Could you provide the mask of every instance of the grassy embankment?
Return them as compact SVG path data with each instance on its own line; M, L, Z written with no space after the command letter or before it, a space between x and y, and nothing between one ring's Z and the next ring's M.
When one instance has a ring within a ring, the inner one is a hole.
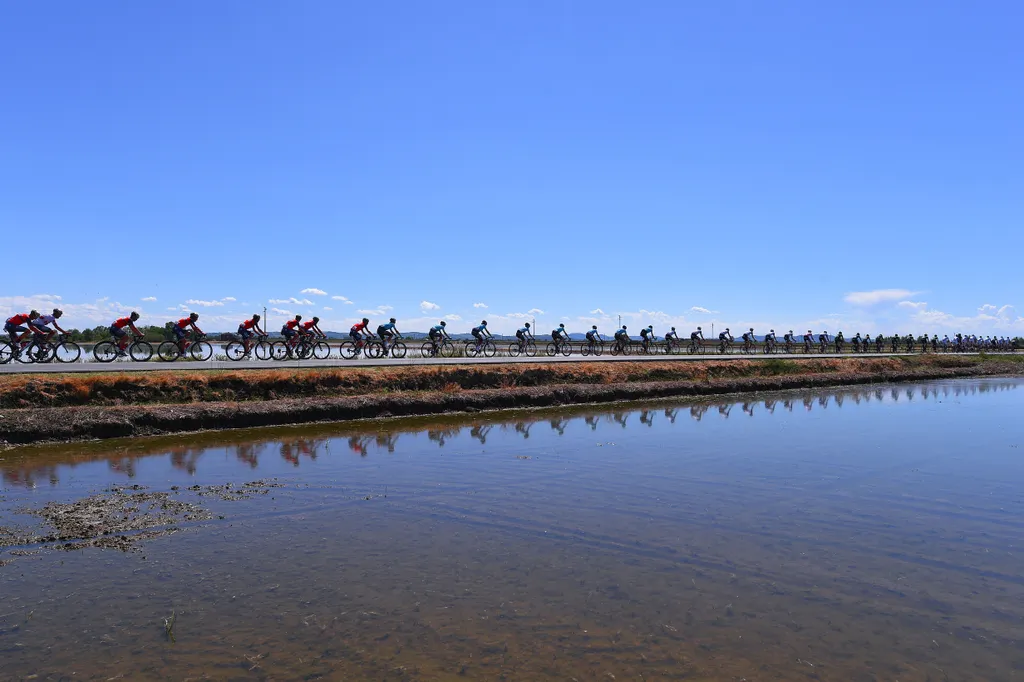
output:
M1024 373L1024 356L996 357L929 355L891 358L619 363L571 363L551 365L507 365L256 370L136 374L7 375L0 377L0 440L11 444L53 440L75 440L354 419L661 398L703 396L730 393L879 382Z

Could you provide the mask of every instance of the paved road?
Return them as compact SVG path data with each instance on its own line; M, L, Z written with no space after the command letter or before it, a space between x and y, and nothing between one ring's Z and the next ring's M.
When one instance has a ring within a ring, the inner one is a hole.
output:
M500 364L548 364L584 362L698 362L710 360L725 361L785 359L794 361L836 358L875 358L914 355L905 353L815 354L806 355L800 354L747 355L739 354L720 355L711 353L703 355L611 356L606 354L598 358L575 355L568 357L530 357L458 358L416 358L367 360L363 358L352 360L333 358L322 360L288 361L225 361L189 362L181 361L169 363L154 359L144 363L121 360L108 364L93 362L82 362L71 364L52 363L43 365L12 363L0 366L0 374L48 373L131 372L143 372L181 370L193 371L333 367L381 367Z

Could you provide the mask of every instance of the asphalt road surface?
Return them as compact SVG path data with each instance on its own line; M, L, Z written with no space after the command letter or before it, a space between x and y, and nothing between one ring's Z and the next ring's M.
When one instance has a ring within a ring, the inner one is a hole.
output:
M600 357L584 357L577 354L567 357L538 357L448 358L438 358L364 359L344 360L337 357L320 360L261 361L257 360L229 361L225 360L164 362L155 357L147 362L134 362L126 358L107 364L91 361L69 363L27 364L13 362L0 366L0 374L47 373L133 372L143 372L180 370L193 371L291 368L379 367L502 364L545 364L591 362L669 362L736 361L745 360L760 361L784 359L793 361L835 358L874 358L916 355L907 353L809 354L759 354L752 355L711 353L700 355L644 355L612 356L606 353Z

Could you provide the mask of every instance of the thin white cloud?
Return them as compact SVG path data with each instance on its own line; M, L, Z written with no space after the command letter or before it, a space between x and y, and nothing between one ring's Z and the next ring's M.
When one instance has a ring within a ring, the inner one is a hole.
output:
M907 300L909 301L900 301L897 305L898 307L916 310L923 310L927 308L927 302L917 302Z
M997 312L997 316L1002 317L1010 317L1015 310L1014 306L1010 305L1003 305Z
M532 315L544 315L545 313L544 311L537 308L534 308L527 311L527 312Z
M269 299L268 303L275 304L283 304L304 305L314 305L312 301L308 299L299 299L292 297L285 299Z
M504 317L514 319L532 319L533 315L526 313L509 313L503 316Z
M908 299L920 293L904 289L879 289L870 291L850 292L844 297L844 301L853 305L860 306L869 306L876 305L880 303L893 302Z
M597 308L595 309L590 311L591 316L592 315L598 315L603 316L607 314L602 310L603 309Z
M48 294L34 294L31 298L44 300L55 301L61 301L62 297L58 295Z
M146 302L156 302L158 298L151 296L147 297L145 297L141 299L141 301Z
M382 308L375 309L360 309L355 312L363 315L376 316L381 316L385 315L387 311Z
M324 306L323 309L323 310L328 311L333 311L333 308L328 306Z
M445 319L449 321L460 321L462 320L461 316L460 316L456 314L450 314L445 316Z
M330 298L336 301L340 301L347 305L353 305L353 302L347 298L343 296L335 295Z
M185 302L187 305L205 307L215 307L222 306L225 304L220 301L207 301L194 299L190 299Z
M997 306L990 304L985 304L978 308L978 312L982 314L986 314L990 315L994 313L998 310Z
M275 308L271 308L271 312L280 315L288 316L292 316L293 314L291 311L278 308L274 307Z
M175 307L167 307L166 310L169 311L176 311L179 309Z
M228 296L230 297L225 297L219 300L226 302L235 302L238 300L234 297L232 297Z
M421 311L426 312L440 309L440 306L432 302L424 300L420 304Z
M480 302L476 303L474 303L473 306L475 308L487 309L488 305L484 303Z
M326 296L327 292L323 290L316 288L307 288L300 291L301 295L302 294L321 296Z
M719 311L712 310L705 307L699 306L695 306L690 308L690 312L701 314L717 314Z

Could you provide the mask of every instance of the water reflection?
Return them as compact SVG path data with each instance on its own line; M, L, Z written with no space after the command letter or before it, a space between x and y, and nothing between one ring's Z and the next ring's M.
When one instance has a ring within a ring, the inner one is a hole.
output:
M488 434L495 428L515 433L528 440L535 425L544 421L556 436L564 436L576 422L595 432L602 423L625 430L634 417L639 425L650 428L658 421L675 426L680 410L688 410L692 421L700 422L710 408L727 420L739 406L737 414L771 416L779 409L793 413L795 403L801 403L805 411L842 409L847 400L858 406L913 403L963 398L996 392L1015 390L1018 384L1012 381L983 381L979 382L936 382L932 384L851 387L820 391L772 395L757 399L700 402L683 407L639 407L587 408L584 413L566 414L523 413L510 417L490 416L486 422L429 424L425 429L428 439L442 448L465 432L482 445L486 445ZM48 484L55 487L60 481L61 465L97 458L106 459L110 471L130 480L135 478L140 459L163 455L168 457L172 467L190 476L196 476L204 458L210 456L210 438L163 448L140 441L127 452L122 447L113 454L105 450L91 458L80 446L67 451L71 454L62 458L58 448L53 456L62 464L47 461L34 450L32 456L18 456L15 450L0 464L0 476L6 486L29 488ZM270 442L238 439L252 438L244 430L214 435L212 442L231 441L223 446L249 469L256 470L268 452L273 452L292 467L300 467L303 461L315 461L330 439L330 435L314 438L301 436ZM365 426L344 427L332 426L330 430L354 430L344 438L349 450L363 458L376 452L394 453L397 440L402 433L414 433L424 430L421 421L383 423L368 432ZM320 427L312 427L297 427L306 431Z

